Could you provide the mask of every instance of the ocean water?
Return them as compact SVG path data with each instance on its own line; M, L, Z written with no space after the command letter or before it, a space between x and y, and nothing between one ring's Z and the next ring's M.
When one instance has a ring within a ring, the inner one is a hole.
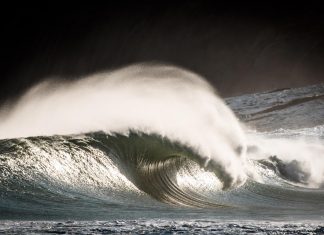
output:
M5 109L1 115L0 137L0 233L50 233L107 234L111 233L200 234L235 234L239 233L276 234L324 234L324 84L305 87L242 95L221 100L204 80L198 76L177 67L134 67L71 84L59 85L49 94L47 83L33 89L16 104ZM129 78L137 78L134 83ZM79 113L80 108L86 111Z

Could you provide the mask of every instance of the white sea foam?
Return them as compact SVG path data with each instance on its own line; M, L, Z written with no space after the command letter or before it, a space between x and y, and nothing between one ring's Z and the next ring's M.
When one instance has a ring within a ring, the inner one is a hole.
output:
M257 151L248 154L249 159L266 159L272 156L280 160L282 164L282 169L287 179L291 178L298 181L298 180L308 186L314 188L323 187L324 179L324 144L320 130L324 127L318 126L313 128L306 128L291 130L284 130L284 129L276 131L263 133L248 133L247 138L249 144L257 147Z

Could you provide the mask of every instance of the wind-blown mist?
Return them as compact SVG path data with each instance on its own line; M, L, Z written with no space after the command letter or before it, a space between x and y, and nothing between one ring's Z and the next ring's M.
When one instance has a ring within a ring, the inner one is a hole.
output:
M0 123L0 139L8 138L88 133L95 131L103 131L109 133L118 133L126 135L131 131L149 134L156 134L189 147L202 157L205 167L216 165L220 167L220 175L226 175L226 187L242 183L246 178L244 169L245 137L239 123L232 112L216 94L214 89L203 79L197 75L186 70L170 66L150 65L136 65L112 72L98 74L73 82L59 82L52 80L39 84L31 89L10 109L2 113Z

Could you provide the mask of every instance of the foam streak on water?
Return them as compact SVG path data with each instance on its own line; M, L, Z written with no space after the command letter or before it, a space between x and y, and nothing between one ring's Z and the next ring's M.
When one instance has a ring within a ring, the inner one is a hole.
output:
M4 222L0 223L0 232L13 234L14 233L55 233L60 234L66 232L76 234L118 234L122 233L126 234L130 233L143 234L210 234L245 234L249 233L266 234L320 234L324 232L324 227L314 222L304 223L297 223L289 224L281 222L270 223L266 222L262 222L256 223L252 221L247 221L243 223L239 221L229 221L225 223L222 221L192 220L186 221L150 220L119 220L110 222L98 221L77 222L73 221L63 222L18 222L14 228L10 222Z

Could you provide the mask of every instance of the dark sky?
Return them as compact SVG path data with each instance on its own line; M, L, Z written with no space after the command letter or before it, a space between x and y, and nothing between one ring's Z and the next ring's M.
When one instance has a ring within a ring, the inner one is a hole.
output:
M254 5L216 4L212 1L159 2L153 1L115 1L119 3L91 6L84 5L72 8L54 5L2 9L8 14L1 16L2 43L1 56L4 61L1 66L0 101L17 96L33 84L47 77L57 76L66 79L77 79L81 76L138 62L153 61L169 63L187 68L205 77L225 96L288 87L293 87L324 82L324 18L323 9L315 5Z

